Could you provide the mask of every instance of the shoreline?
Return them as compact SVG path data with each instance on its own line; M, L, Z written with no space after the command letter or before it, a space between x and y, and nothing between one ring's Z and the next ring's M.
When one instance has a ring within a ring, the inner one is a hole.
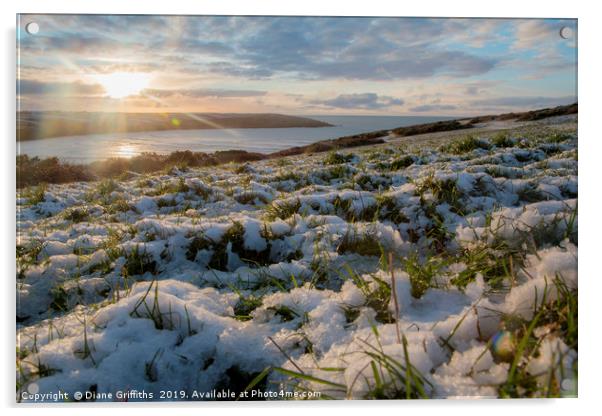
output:
M211 153L186 150L176 151L167 154L145 153L129 158L109 158L85 164L79 164L61 161L58 157L41 158L30 157L26 154L17 155L17 189L42 183L65 183L81 181L87 182L109 178L130 177L134 174L147 174L174 167L199 167L216 166L229 163L243 163L306 154L312 154L389 143L413 138L428 137L435 135L466 134L472 132L478 133L484 131L505 130L531 123L536 123L556 117L577 117L578 111L577 103L570 105L518 113L508 113L496 115L489 115L426 123L390 129L379 130L315 142L304 146L297 146L270 153L251 152L237 149L218 151Z

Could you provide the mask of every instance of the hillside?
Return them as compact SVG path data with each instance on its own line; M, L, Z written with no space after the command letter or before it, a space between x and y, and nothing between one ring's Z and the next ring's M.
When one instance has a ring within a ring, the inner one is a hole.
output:
M539 397L576 395L577 335L577 133L574 121L523 126L501 132L476 131L474 136L443 132L327 154L304 155L209 167L179 168L120 181L85 182L24 188L17 196L18 400L33 382L39 393L89 391L105 394L142 389L160 401L161 390L177 391L174 400L217 399L210 392L229 388L236 396L246 389L278 399L286 398Z
M17 140L34 140L55 137L96 134L169 130L248 128L322 127L329 126L327 123L303 117L275 114L205 113L122 113L88 112L29 112L17 112Z

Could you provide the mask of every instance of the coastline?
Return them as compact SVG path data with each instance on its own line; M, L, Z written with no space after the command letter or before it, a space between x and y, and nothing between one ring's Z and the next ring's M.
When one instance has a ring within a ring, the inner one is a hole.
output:
M35 141L58 137L66 137L84 135L135 132L146 132L176 130L254 128L327 127L333 126L326 122L306 117L271 113L122 113L80 112L47 112L26 111L17 113L17 141ZM43 124L43 129L39 128Z
M311 154L411 140L428 140L453 136L480 133L485 131L506 130L525 125L540 123L550 119L566 117L577 117L578 108L576 103L569 105L518 113L510 113L480 116L419 124L391 129L379 130L315 142L304 146L297 146L271 153L252 152L234 149L212 152L175 151L169 154L145 153L129 158L110 158L86 164L76 164L64 162L57 157L51 157L42 159L24 154L17 156L17 188L46 183L65 183L79 181L92 181L107 178L126 178L138 174L147 174L174 167L193 167L216 166L229 163L243 163L306 154Z

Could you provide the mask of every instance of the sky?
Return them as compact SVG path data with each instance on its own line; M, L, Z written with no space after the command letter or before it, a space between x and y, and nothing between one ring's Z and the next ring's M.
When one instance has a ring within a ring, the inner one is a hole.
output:
M17 32L17 101L19 110L158 112L266 112L303 115L475 115L528 110L577 102L577 21L572 19L478 19L295 17L73 15L19 15ZM40 30L33 34L24 29L34 21Z

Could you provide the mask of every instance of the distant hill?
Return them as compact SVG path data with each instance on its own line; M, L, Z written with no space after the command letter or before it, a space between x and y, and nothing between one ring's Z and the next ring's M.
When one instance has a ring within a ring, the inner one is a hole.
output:
M54 137L96 134L170 130L245 128L279 128L302 127L327 127L331 124L309 118L279 114L261 113L256 114L230 113L118 113L96 112L47 112L26 111L17 113L17 141L42 139Z
M474 117L468 120L468 123L473 125L485 122L494 121L516 120L517 121L534 121L552 117L574 114L578 114L578 103L573 103L573 104L535 110L515 113L507 113L496 115L489 115Z

